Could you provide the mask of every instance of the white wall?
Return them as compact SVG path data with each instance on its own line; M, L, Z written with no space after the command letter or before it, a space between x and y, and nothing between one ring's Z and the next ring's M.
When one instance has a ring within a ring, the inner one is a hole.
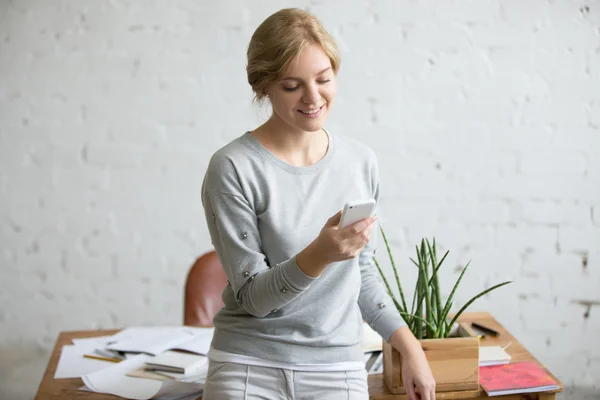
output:
M471 310L489 310L570 388L573 399L600 392L600 96L600 5L597 1L399 0L350 2L328 0L294 3L287 1L93 1L0 1L0 347L4 385L14 396L34 393L49 351L60 331L151 324L177 324L182 322L182 288L189 264L211 247L198 194L209 157L218 148L264 120L269 110L253 107L245 73L245 51L252 32L263 19L280 8L299 5L315 12L338 41L343 56L337 105L327 125L332 132L352 136L372 146L380 159L383 190L380 217L411 287L414 270L408 260L422 236L435 237L442 247L452 252L442 281L448 292L457 276L455 267L473 260L455 304L457 308L477 292L508 277L516 282L475 303ZM30 360L32 366L27 373L15 368L14 360ZM15 379L29 379L25 388L15 388Z

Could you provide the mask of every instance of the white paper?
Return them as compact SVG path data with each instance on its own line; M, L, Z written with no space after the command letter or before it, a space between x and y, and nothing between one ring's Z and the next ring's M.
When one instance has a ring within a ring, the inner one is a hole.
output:
M369 375L374 374L382 374L383 372L383 352L379 354L379 355L373 364L368 372Z
M197 327L183 326L182 328L190 332L195 336L202 336L200 335L209 336L212 338L215 328L213 327Z
M148 347L157 352L152 354L157 354L167 350L176 349L203 355L207 355L214 333L214 327L163 326L131 327L122 330L113 335L88 338L72 339L74 345L79 346L84 346L94 349L120 347L129 347L136 350L130 351L140 352L138 347ZM152 345L158 341L164 342L156 348ZM171 338L181 338L182 339L169 342Z
M113 338L120 339L129 338L133 336L152 336L158 334L171 334L180 333L184 332L194 336L197 332L201 332L207 328L202 328L183 326L143 326L141 327L129 327L124 329L113 335Z
M160 388L160 381L130 377L124 375L128 372L141 367L150 356L144 355L138 355L133 358L116 363L112 366L93 373L83 375L82 379L85 385L94 392L114 394L115 395L132 399L147 399L151 398L157 393Z
M508 364L511 358L509 354L500 346L480 346L479 351L479 365L482 366L498 365L503 364Z
M149 359L146 363L147 366L156 367L160 370L160 367L177 368L181 370L183 374L188 375L197 374L203 366L208 364L208 358L207 356L192 354L169 350Z
M169 380L163 382L151 379L145 379L126 376L127 373L140 367L151 357L141 354L130 359L117 363L112 366L93 373L82 376L82 380L87 387L93 391L99 393L106 393L130 399L143 400L159 397L166 397L182 396L194 393L199 394L203 389L204 384L194 383L180 382Z
M186 382L205 383L207 375L208 369L208 363L199 369L195 374L190 375L186 375L172 372L162 371L152 371L154 373L167 376L181 382Z
M363 352L368 353L366 352L382 351L382 337L375 331L365 322L363 322L363 339L362 346Z
M109 336L103 336L87 338L72 339L73 344L77 346L84 346L101 347L105 345L108 341L114 340L115 336L111 335Z
M188 351L194 353L202 355L207 355L211 344L214 333L214 328L194 328L192 332L194 336L192 339L176 346L172 349Z
M106 348L111 350L129 352L145 353L155 355L176 347L186 342L190 341L193 337L191 333L186 331L174 332L168 332L156 331L145 334L138 334L122 339L118 339L114 342L109 342Z
M133 334L146 334L153 331L153 330L164 329L166 328L141 327L143 328L128 328L120 331L112 335L105 336L101 336L85 338L78 338L72 339L73 344L77 346L84 345L82 346L99 347L104 347L107 343L121 339L129 337Z
M68 378L78 378L83 375L97 371L111 366L115 363L101 360L86 358L82 356L90 351L89 347L83 346L65 345L62 349L57 368L54 377L55 379Z

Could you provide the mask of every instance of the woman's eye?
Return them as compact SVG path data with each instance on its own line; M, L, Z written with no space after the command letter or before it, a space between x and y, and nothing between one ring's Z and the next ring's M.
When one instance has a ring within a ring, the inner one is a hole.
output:
M293 87L283 87L283 90L287 92L292 92L298 90L300 87L300 85ZM316 81L319 85L323 85L330 82L331 80L332 79L328 79L324 80L318 80Z

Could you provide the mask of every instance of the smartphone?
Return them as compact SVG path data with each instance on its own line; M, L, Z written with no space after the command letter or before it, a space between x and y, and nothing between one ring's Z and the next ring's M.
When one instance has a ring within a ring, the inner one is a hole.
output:
M344 228L363 219L370 217L373 213L375 209L376 204L376 200L371 198L367 200L361 200L348 202L344 207L339 225L340 230Z

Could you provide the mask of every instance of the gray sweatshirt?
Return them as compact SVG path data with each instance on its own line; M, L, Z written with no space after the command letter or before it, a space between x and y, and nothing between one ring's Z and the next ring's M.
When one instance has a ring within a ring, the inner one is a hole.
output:
M399 328L405 325L384 288L373 260L379 228L374 231L371 241L355 259L330 264L320 277L314 278L302 273L295 260L296 255L316 238L328 219L341 209L347 201L379 197L378 165L375 155L367 146L346 137L329 135L329 147L326 156L314 165L303 167L290 166L264 148L248 131L216 152L211 159L202 186L202 201L212 242L229 281L222 296L225 305L214 318L215 331L212 346L217 350L269 360L293 363L333 363L364 360L361 347L363 319L386 340Z

